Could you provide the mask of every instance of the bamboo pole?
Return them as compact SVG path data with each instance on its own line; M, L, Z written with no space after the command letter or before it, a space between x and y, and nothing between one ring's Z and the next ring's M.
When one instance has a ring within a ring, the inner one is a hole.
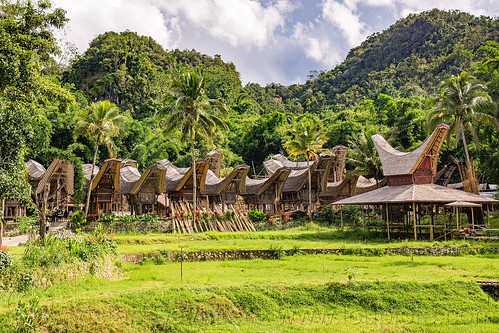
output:
M430 222L430 240L434 241L434 231L433 227L434 223L434 207L435 206L431 205Z
M390 220L388 207L388 203L384 204L386 205L386 212L387 226L387 230L388 240L390 240Z
M343 221L342 204L340 207L340 211L341 225L341 230L343 231L344 224Z
M471 207L472 223L472 229L474 232L475 228L474 214L474 210L473 207Z
M417 240L417 236L416 221L416 212L415 203L413 200L413 216L414 214L413 222L414 234L414 238L415 242Z
M487 206L487 229L490 229L490 207L488 203Z
M444 240L447 241L447 219L445 215L445 212L446 210L444 205Z

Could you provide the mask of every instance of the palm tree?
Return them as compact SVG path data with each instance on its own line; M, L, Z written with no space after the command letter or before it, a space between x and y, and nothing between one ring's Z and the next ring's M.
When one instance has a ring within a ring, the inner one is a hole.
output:
M309 120L304 119L298 123L293 130L294 137L283 145L289 150L289 155L295 157L296 159L301 158L305 158L307 162L308 176L308 214L311 222L312 220L312 204L311 179L310 160L314 160L316 162L319 156L318 154L326 150L321 147L328 141L322 130Z
M364 176L374 176L377 185L379 179L382 174L381 165L381 161L375 147L373 142L370 138L374 131L370 132L361 132L355 141L349 140L350 147L348 161L355 166L355 172Z
M90 109L82 110L78 117L75 133L75 138L82 135L85 136L91 141L95 141L95 146L92 167L90 175L90 182L87 197L87 201L84 215L88 214L92 185L94 178L94 170L100 144L104 144L112 157L116 157L116 148L111 138L117 136L126 136L126 132L122 126L128 118L120 114L119 108L114 104L108 101L100 101L102 102L92 103Z
M173 83L172 90L165 100L163 107L159 110L157 117L163 120L163 133L166 135L177 129L180 131L182 144L190 143L192 157L193 179L193 223L195 223L196 215L197 185L195 147L195 139L197 134L203 137L210 145L216 133L217 126L227 130L227 126L215 113L220 113L225 114L227 111L226 106L219 99L209 99L204 92L204 78L198 73L191 71L187 71L179 76Z
M460 135L464 145L467 168L471 171L471 164L465 136L465 129L470 131L475 142L479 147L479 141L473 126L479 120L494 123L497 128L499 128L499 121L493 116L494 105L489 95L487 94L485 85L478 83L474 77L466 72L462 72L459 76L453 76L441 82L438 87L440 93L436 100L436 108L428 116L428 125L431 130L441 123L449 124L448 141L453 133L455 135L454 146L456 147L459 141Z

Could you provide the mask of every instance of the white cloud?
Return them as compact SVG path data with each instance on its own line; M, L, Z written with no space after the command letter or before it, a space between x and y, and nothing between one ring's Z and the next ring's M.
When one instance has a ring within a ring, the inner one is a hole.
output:
M288 1L282 1L264 6L259 1L245 0L185 0L181 1L175 0L149 0L164 11L166 16L178 16L185 19L183 28L195 29L199 34L206 33L219 40L226 42L235 47L264 47L272 41L276 30L285 26L285 14L296 8Z
M293 37L298 44L301 45L307 57L308 57L326 66L333 66L341 60L341 53L337 51L341 48L336 47L331 43L335 38L331 38L331 34L329 34L329 38L322 33L321 28L316 25L310 24L308 26L298 23L295 27Z
M338 28L346 38L349 47L353 47L358 45L370 34L365 32L365 24L360 21L359 14L354 13L356 3L352 2L345 4L340 3L333 0L324 0L323 7L322 17L329 22Z
M82 53L86 49L91 39L107 31L113 31L120 32L126 30L134 31L141 35L151 36L159 43L165 46L174 47L176 42L173 40L174 34L165 24L165 20L158 7L149 4L132 0L87 0L83 1L79 0L54 0L54 6L64 8L67 12L67 16L70 20L66 30L67 37L74 41Z
M433 0L139 0L52 0L55 6L65 8L69 20L66 38L75 42L81 53L86 50L90 41L98 35L108 31L120 31L129 30L145 36L150 36L167 49L192 49L211 55L220 54L224 60L233 62L241 73L242 82L255 81L264 84L271 82L286 84L297 81L298 76L304 81L308 72L312 70L330 70L344 58L351 47L357 46L370 34L387 28L398 19L412 12L419 12L436 7L443 10L456 9L478 15L483 14L493 16L499 14L499 0L441 0L437 3Z

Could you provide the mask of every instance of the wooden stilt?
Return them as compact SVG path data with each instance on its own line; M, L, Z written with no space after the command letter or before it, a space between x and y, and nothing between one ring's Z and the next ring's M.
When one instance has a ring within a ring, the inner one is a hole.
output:
M414 216L413 221L414 237L415 242L417 240L417 236L416 221L416 213L415 202L413 202L413 216Z
M434 206L432 205L430 205L431 209L430 216L430 240L434 241L434 226L433 228L434 222Z
M474 232L475 228L474 214L474 210L473 207L469 207L471 208L472 222L472 229Z
M447 219L445 215L445 211L446 209L444 205L444 240L447 240Z
M489 217L490 213L490 207L488 203L487 205L487 229L490 229L490 215Z
M342 205L340 207L340 211L341 225L341 229L342 231L344 226L343 221L343 216L342 209Z
M387 230L388 240L390 240L390 219L388 207L388 203L386 203L386 214L387 226Z

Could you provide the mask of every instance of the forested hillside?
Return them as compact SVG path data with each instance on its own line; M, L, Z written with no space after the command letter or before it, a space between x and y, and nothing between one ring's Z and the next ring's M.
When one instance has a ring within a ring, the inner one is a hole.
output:
M381 133L398 149L409 150L417 146L428 136L427 118L432 106L430 100L437 96L437 87L441 80L466 70L488 86L488 92L496 103L499 95L499 76L497 64L499 53L498 20L461 13L434 10L419 14L412 14L380 33L373 34L359 46L351 50L344 62L328 72L312 72L306 84L286 86L276 83L263 87L254 83L242 86L235 64L223 62L219 56L210 57L195 51L166 50L151 38L128 31L103 33L94 39L87 50L61 69L48 60L40 71L42 76L57 93L50 93L58 98L44 98L39 117L32 121L34 139L27 140L26 158L36 159L46 164L53 155L64 154L85 163L91 163L94 145L84 137L75 138L76 115L93 102L108 100L116 104L129 119L125 126L128 136L114 139L119 157L136 159L141 170L160 159L167 158L179 166L189 165L191 158L189 148L180 144L180 134L162 135L162 124L155 116L165 105L164 101L176 77L187 68L200 71L206 82L205 91L209 98L219 99L227 105L228 114L225 118L229 131L218 131L213 145L209 145L200 137L196 137L196 157L201 158L214 147L225 154L223 165L225 172L232 166L244 163L252 167L250 175L260 172L262 163L270 154L287 153L283 145L290 137L292 128L298 119L309 118L324 130L328 139L326 147L342 144L359 149L369 149L364 140L374 133ZM481 143L481 150L472 141L470 132L468 142L481 181L499 182L499 141L496 128L487 124L477 124L475 128ZM462 158L463 152L461 143L456 147L444 146L442 163L450 162L452 156ZM107 149L99 149L98 164L109 156Z

